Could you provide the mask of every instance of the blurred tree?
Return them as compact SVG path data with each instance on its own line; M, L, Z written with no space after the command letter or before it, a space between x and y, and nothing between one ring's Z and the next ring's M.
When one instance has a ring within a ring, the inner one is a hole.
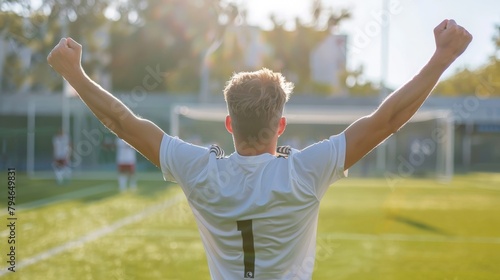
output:
M243 71L253 71L264 66L262 61L258 58L259 54L253 57L247 52L252 52L251 48L260 48L255 45L256 41L260 41L261 33L261 29L255 26L251 26L247 25L246 10L233 5L229 8L231 11L228 18L228 24L221 35L221 46L208 57L207 63L210 70L211 82L210 88L211 92L221 92L224 86L224 83L233 73ZM265 51L255 49L252 51ZM253 59L249 64L248 59Z
M306 22L296 19L294 28L287 28L272 15L273 30L263 31L246 24L246 11L226 0L130 0L126 1L110 0L97 1L93 0L54 0L42 1L39 7L33 7L30 0L6 0L0 4L0 41L4 40L17 49L29 49L32 54L28 59L20 52L9 52L8 61L0 70L1 86L11 89L35 90L40 89L61 90L62 80L46 63L46 55L65 33L84 44L83 65L89 75L99 81L102 72L111 72L114 91L131 91L135 90L159 92L167 90L171 93L198 92L202 69L209 68L211 81L220 89L231 74L236 71L251 70L265 66L284 73L296 86L296 92L331 94L332 88L312 82L309 54L346 19L351 16L348 10L335 11L323 5L321 0L314 0L311 11L311 20ZM342 74L341 83L345 89L355 95L368 95L375 87L373 83L364 81L362 68ZM251 61L253 57L248 54L249 45L256 39L262 41L260 52L264 54L261 61ZM108 34L109 44L102 42L106 36L96 36L101 33ZM206 57L208 49L213 53ZM147 80L148 75L155 79Z
M49 85L54 81L45 77L44 73L51 73L47 71L40 71L37 64L41 59L44 48L44 44L51 38L50 34L42 39L37 38L37 31L46 16L36 13L31 14L27 17L11 11L0 11L0 44L4 44L0 54L0 87L3 92L14 92L18 90L31 90L41 84Z
M256 27L247 25L246 18L246 11L236 7L235 22L229 29L224 38L223 43L217 52L212 56L210 61L216 89L220 90L224 83L232 73L240 71L252 71L263 67L267 67L284 73L290 81L294 82L298 93L310 92L329 94L333 90L329 87L313 82L311 78L310 61L310 53L328 36L332 33L341 21L350 17L349 11L345 10L335 13L332 8L327 8L318 0L314 0L311 11L311 22L303 22L296 18L294 28L287 27L284 22L280 22L275 15L271 15L270 19L273 24L273 29L266 31L261 30ZM219 61L225 63L215 63Z
M274 26L272 30L265 32L265 40L271 45L271 51L269 55L266 59L267 64L275 70L284 72L290 77L295 84L296 92L311 93L317 87L311 79L310 59L310 55L315 48L328 36L333 33L342 21L351 17L350 11L342 9L338 13L331 8L325 7L320 0L314 0L311 13L312 17L312 21L308 23L302 21L298 19L295 20L295 30L287 30L282 22L278 21L275 16L270 16Z
M222 0L150 0L132 0L128 1L106 0L101 1L89 0L55 0L41 1L37 7L33 7L30 0L5 0L0 3L0 43L9 45L8 53L2 57L0 52L0 84L13 91L42 89L61 90L62 79L52 71L46 62L46 56L62 36L70 36L85 45L82 64L90 76L98 79L103 70L113 73L114 89L131 91L140 86L141 90L160 91L167 89L180 92L196 90L199 83L199 74L203 57L208 47L223 36L226 27L231 24L239 13L237 7ZM156 80L153 86L143 84L146 75L153 75ZM111 44L103 43L106 39L106 33L111 39Z
M62 36L70 36L85 44L86 48L83 64L88 73L92 74L96 68L103 68L106 63L92 54L106 52L101 43L96 41L96 31L108 22L102 11L108 7L113 1L75 0L65 1L59 0L41 1L39 6L33 8L32 1L14 1L8 0L0 5L0 35L0 39L11 46L10 51L6 56L15 56L7 63L0 65L5 75L1 75L2 85L13 91L21 91L54 90L61 89L62 79L52 71L46 61L46 56ZM13 60L19 60L22 66L12 72Z
M343 73L341 75L340 79L342 87L348 91L349 95L354 96L376 96L379 94L380 90L377 84L373 82L366 80L364 74L364 70L363 66L359 66L356 70L347 70Z
M151 1L133 0L137 19L135 23L136 28L132 34L125 36L118 34L114 34L112 49L113 55L112 68L114 89L129 90L142 86L145 76L150 75L151 69L159 70L161 79L156 86L147 90L158 91L167 89L171 92L192 92L197 90L199 86L201 64L206 50L216 41L221 39L227 26L231 23L237 13L237 8L222 1L216 0L196 0L191 1L179 0L157 0Z
M500 59L500 25L497 25L496 28L497 32L495 36L494 35L493 40L495 44L495 57L497 60Z
M484 98L492 96L500 97L500 25L496 25L496 33L493 39L495 50L494 54L490 58L489 62L485 65L475 70L470 70L466 68L458 70L455 74L439 83L434 91L438 94L449 96L470 95L475 95Z

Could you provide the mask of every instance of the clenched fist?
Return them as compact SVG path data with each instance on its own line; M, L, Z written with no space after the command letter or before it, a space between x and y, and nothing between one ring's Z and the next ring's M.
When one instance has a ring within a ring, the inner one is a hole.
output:
M452 62L463 53L469 44L472 40L472 36L466 29L459 25L453 20L444 20L434 29L434 33L436 45L436 54L443 58L448 59Z
M83 73L83 68L82 70L81 64L82 46L71 38L62 38L49 54L47 58L48 62L51 67L65 78L67 79L75 75Z

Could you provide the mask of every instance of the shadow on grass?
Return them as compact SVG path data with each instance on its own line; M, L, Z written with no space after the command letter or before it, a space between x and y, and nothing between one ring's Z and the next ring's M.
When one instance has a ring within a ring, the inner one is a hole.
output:
M403 223L418 229L442 235L450 236L451 234L441 229L425 223L405 217L397 215L389 215L388 218L397 222Z

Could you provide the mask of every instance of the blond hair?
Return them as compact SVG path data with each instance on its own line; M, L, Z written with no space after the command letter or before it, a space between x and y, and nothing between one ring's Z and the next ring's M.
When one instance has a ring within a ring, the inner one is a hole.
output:
M282 74L264 68L254 72L242 72L234 74L230 80L228 81L224 90L224 96L227 103L228 111L232 121L233 134L242 140L247 141L258 136L264 130L271 130L274 134L278 127L279 120L282 116L284 105L288 100L293 88L293 84L286 81Z

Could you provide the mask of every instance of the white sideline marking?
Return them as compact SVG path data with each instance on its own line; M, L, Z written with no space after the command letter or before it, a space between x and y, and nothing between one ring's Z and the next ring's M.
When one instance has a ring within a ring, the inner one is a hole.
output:
M86 197L92 195L106 192L112 189L110 184L103 184L88 188L83 189L50 197L18 205L15 211L23 211L37 208L41 206L46 206L50 205L70 199ZM9 232L9 229L0 232L0 237L8 236ZM8 211L2 212L0 213L0 217L8 214Z
M63 252L88 243L113 232L122 227L138 221L161 210L171 207L180 201L184 196L183 194L179 194L161 203L150 207L134 215L126 217L98 230L89 233L77 239L53 248L29 258L21 261L16 264L16 271L23 268L52 257ZM0 270L0 277L11 272L5 267Z

